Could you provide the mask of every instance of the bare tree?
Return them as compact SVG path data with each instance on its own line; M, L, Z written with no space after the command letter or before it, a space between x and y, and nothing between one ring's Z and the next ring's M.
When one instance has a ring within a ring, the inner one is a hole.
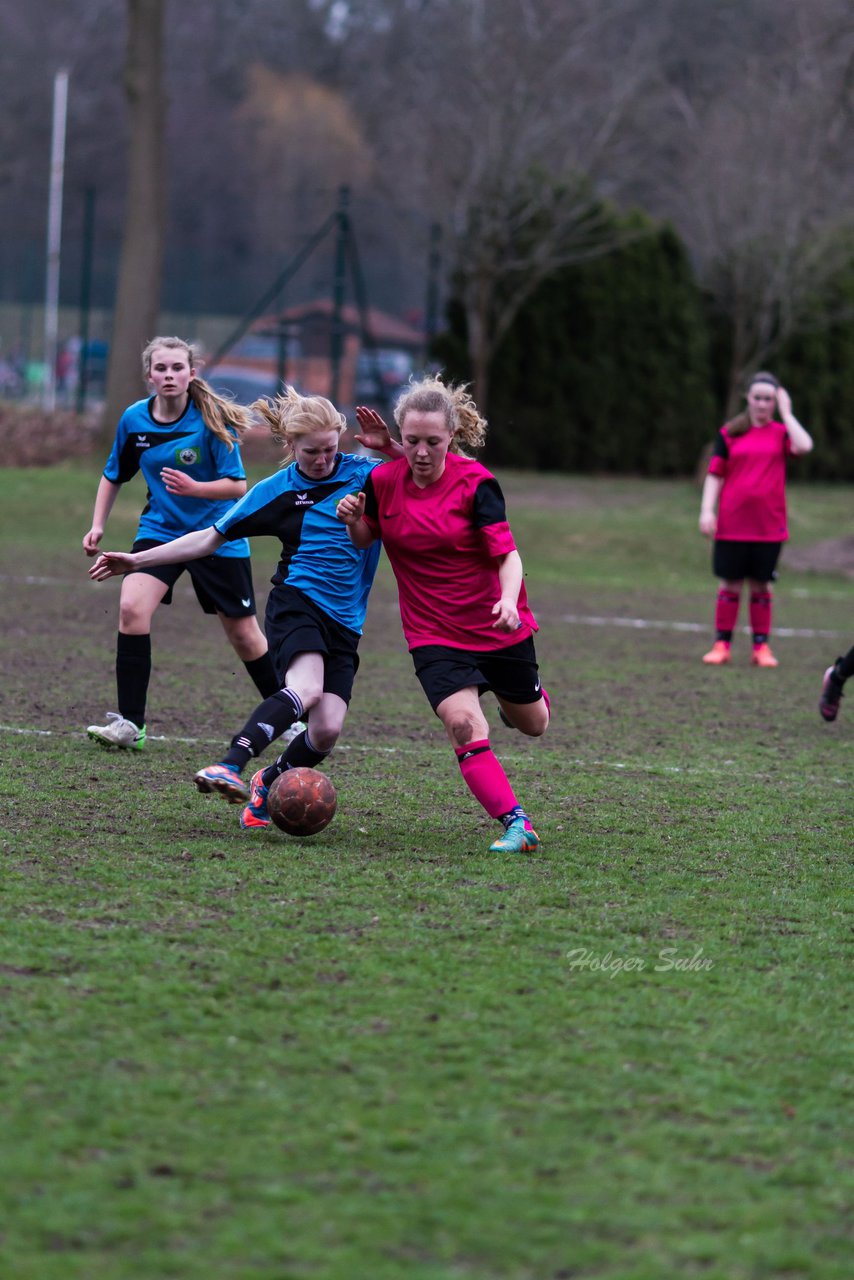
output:
M102 431L105 438L111 438L117 419L125 406L140 395L140 351L157 326L165 234L165 99L162 70L163 22L163 0L128 0L128 33L125 72L125 88L130 111L129 171L124 233L112 332L111 349Z
M368 133L379 138L388 171L395 175L397 196L444 223L452 257L450 267L465 308L473 378L479 403L488 401L488 370L498 346L524 303L546 277L563 267L609 251L625 241L599 197L603 189L616 198L642 159L630 136L631 117L654 77L655 23L625 20L641 13L634 0L572 0L474 0L464 7L451 0L424 0L386 35L384 54L392 53L399 73L382 74L375 64L368 78L376 104Z
M729 409L738 401L746 374L767 363L786 339L809 319L816 323L817 309L839 269L851 260L854 243L854 178L850 163L854 26L843 7L819 2L799 7L798 22L779 46L746 57L733 69L731 88L698 112L686 93L676 95L684 123L685 164L670 208L693 253L702 281L730 327L732 342L728 382Z
M326 211L331 210L334 182L353 185L366 184L373 168L373 153L361 133L359 122L346 98L329 86L301 73L284 75L257 63L248 69L247 92L237 111L238 122L243 131L252 196L250 214L256 247L281 254L282 246L305 237L316 192L329 192Z
M170 7L164 71L174 108L164 128L158 56L151 72L141 69L142 44L127 60L132 133L151 106L149 140L136 146L125 200L125 115L112 71L121 55L110 0L40 0L37 26L10 7L0 53L5 114L0 112L0 285L8 296L36 297L43 243L44 175L49 135L49 95L32 91L47 66L71 65L73 89L68 134L66 263L77 253L84 184L98 187L95 294L105 301L124 211L127 247L162 232L164 185L157 139L168 140L170 173L169 305L242 310L328 210L342 181L353 185L353 209L370 209L357 229L371 256L371 288L384 287L388 305L417 305L425 278L430 224L443 225L444 265L463 289L480 396L488 393L487 370L503 333L544 274L615 244L597 195L670 218L689 246L697 271L736 334L732 376L772 353L845 253L846 208L852 208L852 167L845 146L851 123L852 37L849 0L754 0L714 5L705 0L293 0L218 0L212 5ZM135 363L141 340L151 333L161 251L149 246L120 287L113 360L125 362L124 391L111 391L111 415L139 389ZM132 23L140 24L164 5L127 0ZM122 335L128 317L139 320L137 333Z

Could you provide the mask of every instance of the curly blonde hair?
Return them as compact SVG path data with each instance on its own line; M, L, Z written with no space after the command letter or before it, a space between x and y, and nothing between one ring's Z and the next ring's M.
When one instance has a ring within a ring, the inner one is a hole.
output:
M263 398L254 402L248 409L258 414L267 425L272 435L282 443L284 451L283 466L290 462L294 455L293 441L312 432L335 431L340 436L346 428L346 419L329 400L321 396L302 396L292 385L287 385L282 393L271 400Z
M252 418L249 410L232 399L218 394L201 378L193 377L187 390L191 400L197 407L207 428L232 451L236 437L239 441L252 425ZM199 356L193 345L177 336L156 336L147 343L142 353L143 379L148 382L150 375L152 355L156 349L163 348L173 351L179 350L185 352L191 369L195 369Z
M488 427L465 385L445 383L439 375L430 375L410 384L409 389L403 393L394 408L394 418L398 428L402 432L406 415L413 411L442 413L452 438L450 447L451 451L468 457L467 449L476 450L484 444Z

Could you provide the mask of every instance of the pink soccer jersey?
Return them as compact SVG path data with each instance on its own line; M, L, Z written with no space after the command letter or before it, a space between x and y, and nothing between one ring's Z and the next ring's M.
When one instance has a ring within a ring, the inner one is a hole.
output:
M518 610L522 626L512 634L494 629L492 609L501 596L497 558L517 549L507 522L503 495L496 479L478 462L449 452L441 479L423 489L414 484L406 459L397 459L375 468L366 481L366 520L373 532L380 535L398 584L402 625L409 649L433 644L478 651L490 651L518 643L538 629L527 603L524 583L519 595Z
M720 495L716 535L717 540L782 542L788 538L785 490L786 458L792 453L788 431L782 423L774 421L760 427L752 427L743 435L731 438L726 427L720 429L709 467L709 473L722 477L724 482Z

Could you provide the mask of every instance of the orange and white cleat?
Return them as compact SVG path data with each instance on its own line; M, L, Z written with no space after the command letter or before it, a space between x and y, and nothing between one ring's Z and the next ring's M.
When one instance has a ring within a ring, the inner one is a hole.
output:
M203 793L218 793L230 804L245 804L249 797L249 789L235 766L221 764L217 764L200 770L194 775L194 781L198 790Z
M249 802L240 815L240 826L244 829L263 829L272 825L266 803L269 790L263 783L264 768L257 771L251 779L250 784Z
M731 646L730 642L722 640L716 640L713 645L712 649L703 656L703 662L710 665L722 665L731 662Z
M751 658L751 665L755 665L760 667L773 668L777 667L779 664L772 651L767 643L762 643L753 647Z

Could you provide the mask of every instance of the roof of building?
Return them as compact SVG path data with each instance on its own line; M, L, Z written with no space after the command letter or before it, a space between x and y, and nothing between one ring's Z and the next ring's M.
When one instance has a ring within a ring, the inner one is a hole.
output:
M423 332L398 317L374 308L367 308L366 319L370 335L376 343L404 347L420 347L424 344L425 336ZM278 330L282 323L297 323L312 319L331 320L334 313L333 299L320 298L304 303L295 305L259 318L251 327L253 332L261 333ZM341 317L345 330L360 332L362 328L361 312L353 304L342 304Z

